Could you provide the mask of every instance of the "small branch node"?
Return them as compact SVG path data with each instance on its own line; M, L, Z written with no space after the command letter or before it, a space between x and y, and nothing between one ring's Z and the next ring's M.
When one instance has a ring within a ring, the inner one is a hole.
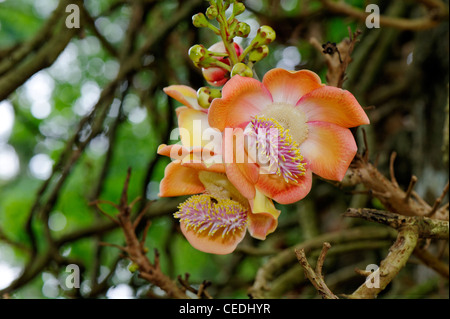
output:
M430 211L427 215L427 217L432 217L435 213L439 207L447 193L448 193L449 188L449 184L447 181L446 187L445 185L444 189L439 198L436 199L433 206Z
M417 182L418 179L417 178L414 174L411 178L406 194L404 198L404 201L408 201L410 197L414 187Z

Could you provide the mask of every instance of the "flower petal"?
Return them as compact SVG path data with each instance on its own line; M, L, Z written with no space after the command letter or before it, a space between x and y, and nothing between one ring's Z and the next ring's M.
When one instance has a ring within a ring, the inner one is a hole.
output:
M227 127L236 127L241 125L250 121L252 117L260 112L267 105L273 102L269 92L264 87L261 82L257 81L256 79L234 75L224 86L222 92L222 98L217 98L212 101L208 114L209 125L222 131Z
M280 214L280 211L276 209L274 205L272 200L267 197L258 190L256 190L256 194L254 199L249 201L251 208L252 212L248 213L248 230L251 236L260 240L264 240L268 234L272 233L276 228L278 224L278 218Z
M330 86L324 86L313 91L302 97L297 104L305 114L309 121L319 121L333 123L346 128L355 127L360 125L369 124L370 122L366 114L354 96L349 91Z
M206 194L201 195L196 195L191 197L179 206L179 210L173 216L179 218L182 232L194 248L208 253L219 254L227 254L232 252L240 241L244 238L247 227L247 219L248 211L236 201L225 198L219 198Z
M214 130L209 127L207 114L197 110L187 108L180 111L178 115L178 124L180 137L182 145L187 148L191 150L196 147L204 147L211 142L203 139L203 133L207 130ZM221 143L221 135L218 142ZM216 132L220 135L218 131Z
M250 163L226 163L225 168L227 177L234 186L242 195L248 199L255 198L255 175L257 176L258 171L258 167L254 164Z
M281 102L296 105L300 98L306 94L322 86L320 77L315 73L309 70L291 71L279 68L275 68L267 72L264 76L263 83L270 92L274 102Z
M202 170L219 173L225 173L225 165L222 163L212 163L203 161L202 158L203 154L201 154L198 152L192 152L192 153L185 157L183 159L181 163L183 167L189 167L198 170Z
M300 146L301 153L309 163L312 172L324 178L332 180L341 181L357 151L357 146L354 138L350 130L342 127L335 124L323 122L311 122L307 124L309 129L308 137Z
M185 222L180 222L180 227L183 234L189 242L195 249L208 253L221 255L228 254L234 251L237 245L242 241L245 236L246 231L239 231L232 235L224 237L220 236L221 235L210 236L205 233L199 233L191 228L187 228Z
M197 98L197 92L189 86L181 85L172 85L164 88L163 90L166 94L178 101L184 105L190 108L202 111L206 113L208 111L202 108L198 103Z
M248 199L251 199L255 197L255 188L254 186L259 176L259 169L256 163L250 161L245 150L245 137L242 129L238 128L234 129L226 128L223 135L223 155L227 176L230 181L242 195Z
M312 176L311 172L308 168L305 172L305 174L298 179L298 183L288 183L281 177L275 174L261 174L256 185L257 189L258 189L265 195L272 199L281 204L288 204L296 202L304 198L308 194L311 189L312 185Z
M201 193L206 190L198 177L198 170L188 167L182 166L180 162L177 161L169 163L166 167L164 177L161 181L160 186L160 191L158 195L160 197L167 197L189 195Z
M181 161L187 156L191 153L191 151L179 144L172 144L170 145L162 144L158 146L157 152L158 154L164 156L170 157L172 160L176 160Z
M161 144L158 148L157 153L160 155L169 157L173 160L180 161L181 165L186 167L190 167L197 170L203 170L220 173L225 173L225 166L222 160L222 155L216 154L209 150L204 148L195 148L194 150L190 151L184 147L178 144L170 144L172 145Z

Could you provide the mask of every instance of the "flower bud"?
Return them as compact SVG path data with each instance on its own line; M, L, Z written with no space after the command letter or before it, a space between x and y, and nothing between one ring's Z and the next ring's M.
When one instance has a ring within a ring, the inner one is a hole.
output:
M248 36L251 30L250 26L247 23L243 22L239 22L236 29L237 29L236 34L237 36L245 38Z
M220 67L206 67L202 69L203 75L208 84L215 86L221 86L225 84L228 80L230 76L229 72L225 69ZM223 42L218 42L211 46L208 51L220 53L227 53ZM226 57L213 57L216 59L230 66L230 60ZM242 48L236 43L234 43L235 50L238 57L242 54Z
M262 45L262 46L252 49L249 54L249 61L253 62L253 63L257 62L261 60L267 56L269 52L269 49L267 45Z
M253 77L253 72L250 67L243 63L237 63L233 68L231 72L231 77L235 75L238 75L246 77Z
M200 60L203 60L206 54L206 50L203 45L200 45L198 44L191 47L188 52L190 58L196 65L202 61Z
M214 98L219 98L221 97L221 93L220 89L216 89L207 87L201 87L197 92L197 99L200 106L204 108L208 108Z
M264 26L266 25L262 26L258 29L256 37L253 39L252 43L257 47L259 46L268 44L274 41L276 37L276 33L275 32L270 26Z
M137 272L135 271L139 270L139 265L135 263L131 263L128 268L128 270L132 273Z
M235 0L225 0L223 6L224 6L224 10L227 10L231 4L235 2Z
M207 15L208 19L215 19L218 15L218 11L216 6L212 5L211 6L207 8L206 13L206 17Z
M193 25L198 28L202 27L206 27L210 24L209 23L206 18L206 16L202 13L196 13L192 18Z
M233 5L233 12L235 16L236 16L244 12L245 10L245 5L243 3L239 2L235 2Z

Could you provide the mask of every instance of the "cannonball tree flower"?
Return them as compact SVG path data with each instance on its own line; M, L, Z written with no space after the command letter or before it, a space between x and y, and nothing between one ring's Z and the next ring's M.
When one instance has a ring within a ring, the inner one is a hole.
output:
M247 140L246 146L235 152L249 152L252 146L257 149L257 154L264 156L272 163L276 163L276 167L268 173L260 170L255 177L255 164L231 162L226 164L226 172L229 179L238 190L248 198L252 198L258 191L282 204L292 203L302 199L310 192L312 181L312 172L326 179L338 181L342 180L357 150L356 142L349 128L369 123L369 119L360 105L351 93L342 89L322 84L318 75L308 70L292 71L276 68L267 72L261 82L255 79L236 75L225 84L222 91L222 97L213 100L209 109L208 116L209 125L223 131L229 128L242 129ZM267 134L267 130L277 130L276 138ZM276 152L269 151L275 144Z
M221 86L225 84L229 80L230 76L230 71L223 67L213 66L211 67L203 67L202 72L203 76L208 83L209 84L215 86ZM225 54L227 52L223 42L217 42L207 49L208 51ZM238 57L242 54L243 50L241 46L234 41L234 48ZM213 57L228 66L230 65L230 60L226 57Z
M277 219L280 213L274 206L273 201L261 193L249 200L242 195L226 177L224 165L221 161L222 139L220 132L213 130L219 135L219 139L207 140L194 138L200 136L204 136L204 132L211 129L208 124L207 115L202 109L198 109L193 99L193 90L183 86L172 86L165 89L165 92L186 105L177 109L178 121L180 132L181 144L165 145L159 145L158 154L171 157L173 161L166 166L164 176L160 184L160 197L194 195L179 206L179 210L174 216L180 219L180 227L184 235L194 248L205 252L217 254L227 254L232 252L243 238L248 230L251 236L262 240L277 228ZM208 162L204 160L206 154ZM211 157L215 160L210 162Z

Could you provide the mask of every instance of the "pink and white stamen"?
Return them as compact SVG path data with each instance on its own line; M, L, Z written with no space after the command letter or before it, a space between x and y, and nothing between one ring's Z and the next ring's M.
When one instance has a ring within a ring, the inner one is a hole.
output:
M305 174L306 168L306 163L300 152L298 143L294 141L288 129L286 129L274 119L261 116L255 116L249 123L244 131L244 135L248 137L247 151L249 152L249 156L258 163L266 174L275 174L281 177L288 183L298 183L298 179Z
M184 224L187 230L192 230L199 234L202 233L207 233L208 236L222 235L224 237L232 235L237 231L244 231L247 226L247 210L242 207L239 203L233 200L229 199L216 198L208 194L203 194L199 195L195 195L191 197L179 206L179 210L173 216L179 219Z

